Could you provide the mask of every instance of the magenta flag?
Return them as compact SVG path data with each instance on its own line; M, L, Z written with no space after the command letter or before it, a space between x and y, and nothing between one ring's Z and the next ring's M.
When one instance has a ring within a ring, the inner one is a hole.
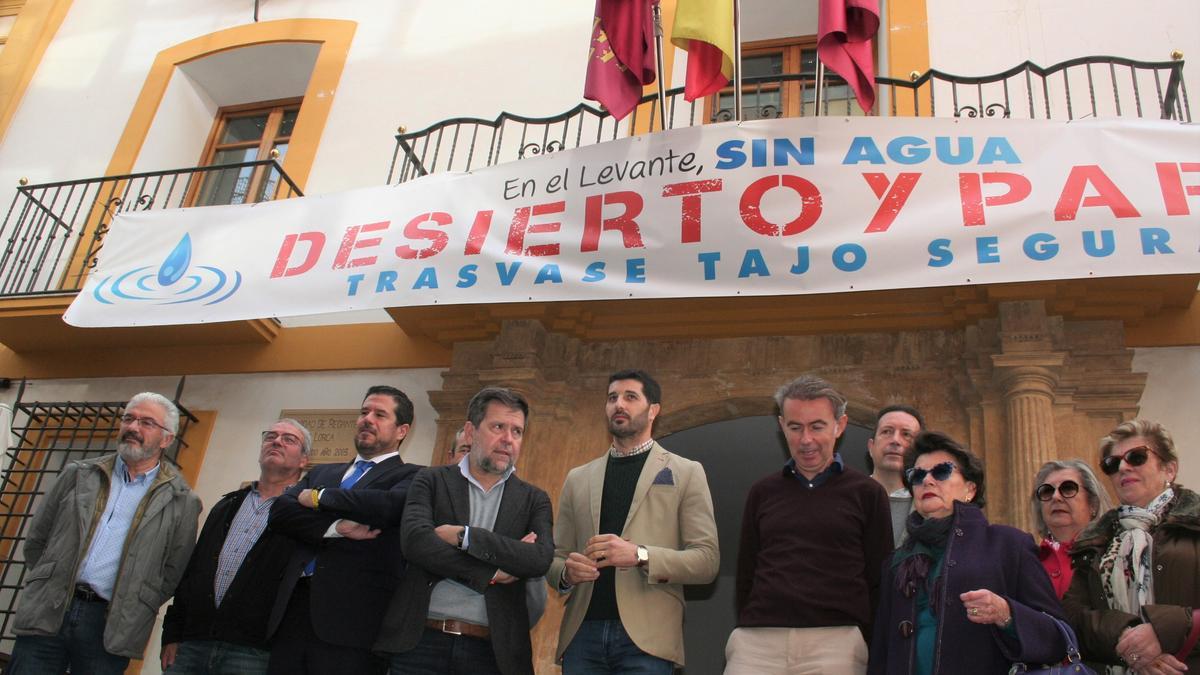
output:
M654 0L597 0L583 98L600 102L617 121L628 115L637 105L642 95L643 86L655 82L655 61L652 5Z
M873 39L880 25L878 0L819 0L818 37L817 54L823 63L847 81L864 112L869 114L874 105L875 97L873 50Z

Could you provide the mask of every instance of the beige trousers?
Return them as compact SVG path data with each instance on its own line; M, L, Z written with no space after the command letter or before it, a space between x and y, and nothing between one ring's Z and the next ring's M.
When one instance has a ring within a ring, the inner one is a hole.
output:
M838 626L807 628L736 628L728 639L725 652L727 664L723 675L863 675L867 669L868 649L858 626Z

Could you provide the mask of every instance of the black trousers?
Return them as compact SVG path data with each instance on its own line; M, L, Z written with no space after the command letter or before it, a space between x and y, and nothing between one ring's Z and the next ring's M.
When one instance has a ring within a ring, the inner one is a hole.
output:
M294 589L287 608L272 642L271 654L268 670L269 675L327 675L333 673L372 675L384 675L388 662L374 654L369 649L336 645L321 640L314 629L310 601L310 591L308 579L302 578ZM339 617L320 617L319 620L338 621Z

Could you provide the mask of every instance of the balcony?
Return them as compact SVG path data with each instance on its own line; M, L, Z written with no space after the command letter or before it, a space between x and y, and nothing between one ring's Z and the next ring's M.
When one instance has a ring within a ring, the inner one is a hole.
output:
M585 340L649 337L682 338L960 327L995 313L997 303L1008 300L1043 299L1051 313L1077 319L1119 319L1132 326L1187 311L1197 294L1197 275L1076 280L870 292L844 296L757 297L405 307L388 309L390 315L409 335L426 337L446 345L463 340L489 340L507 319L536 319L554 330ZM1118 57L1092 56L1044 67L1028 62L994 75L967 77L931 70L907 80L878 77L876 115L1053 120L1126 117L1193 121L1183 77L1184 61L1142 62ZM469 118L446 119L419 131L398 133L387 182L400 183L437 172L468 171L558 151L618 139L659 129L659 99L649 94L626 120L618 122L602 109L584 103L553 117L535 118L504 113L493 120ZM828 75L818 101L813 73L747 78L743 83L743 119L783 118L788 112L843 117L862 115L850 91L837 75ZM706 101L685 102L682 87L666 91L666 128L679 128L733 120L732 87ZM793 103L784 107L772 93L789 89Z
M889 116L997 117L1027 119L1071 120L1089 117L1138 117L1192 121L1183 77L1184 61L1142 62L1117 57L1095 56L1070 60L1046 68L1027 62L998 74L976 77L959 76L932 70L905 80L877 77L877 115ZM457 118L444 120L419 131L398 133L387 182L398 183L441 171L469 171L544 153L599 143L658 129L659 103L656 95L647 95L627 120L617 122L605 111L584 103L553 117L535 118L503 113L495 119ZM800 102L792 106L802 116L817 111L826 116L853 116L862 114L842 79L828 74L818 104L813 72L746 78L743 83L743 120L786 116L771 93L785 90ZM685 102L682 87L666 91L666 125L668 129L734 120L731 89L706 101Z
M271 200L303 195L276 161L269 160L20 186L0 226L0 320L0 341L17 352L68 349L82 343L94 345L270 343L280 330L274 319L193 326L86 330L65 326L60 317L94 266L112 217L121 212ZM1183 74L1184 61L1149 62L1099 56L1071 60L1045 68L1028 62L992 76L963 77L932 70L906 80L878 77L877 115L1070 120L1092 117L1118 117L1192 120ZM1047 282L1027 285L884 291L847 298L796 297L787 302L828 313L830 329L853 330L962 326L992 312L997 301L1032 296L1047 299L1049 310L1071 317L1118 318L1133 322L1164 312L1188 308L1196 294L1196 278L1131 277L1100 282ZM603 110L584 103L553 117L533 118L504 113L492 120L455 117L397 137L386 182L395 184L438 172L471 170L658 130L659 99L648 95L630 118L617 123ZM410 335L449 344L459 339L486 339L505 319L535 317L583 339L603 339L616 314L645 335L697 335L690 317L696 309L733 318L726 323L707 321L702 331L714 335L754 331L805 332L821 329L815 322L770 323L762 317L778 316L778 298L732 298L689 301L626 303L574 303L395 308L389 314ZM743 84L743 118L754 119L813 114L843 117L859 114L843 81L830 75L818 97L811 73L749 78ZM685 102L681 89L672 89L666 96L666 127L679 128L733 119L732 88L705 101ZM630 311L643 312L640 320L628 322ZM848 309L847 301L863 306L863 312Z
M61 313L82 287L89 271L93 268L112 219L119 213L221 204L233 204L289 198L303 194L275 159L19 186L0 229L0 298L13 300L0 313L0 318L20 318L20 321L0 321L0 342L17 351L70 347L76 330L62 324ZM140 330L136 337L128 330L110 331L113 343L144 340L147 345L162 342L207 344L215 341L252 342L270 341L278 330L278 321L270 320L224 325L194 326L184 330L159 327Z

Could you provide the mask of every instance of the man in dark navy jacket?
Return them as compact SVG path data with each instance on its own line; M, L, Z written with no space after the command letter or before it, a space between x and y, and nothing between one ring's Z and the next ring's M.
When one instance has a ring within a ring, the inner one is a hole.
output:
M269 655L267 624L280 578L295 548L293 539L265 529L271 506L281 493L299 481L311 449L311 433L297 420L283 418L262 433L258 480L222 497L210 511L185 572L163 622L161 664L166 673L253 675L266 672Z
M373 386L367 391L358 420L355 441L358 456L349 463L316 467L272 506L269 528L290 537L298 543L281 582L268 629L274 632L269 673L381 673L387 665L371 653L387 603L405 570L400 548L399 527L410 482L420 467L402 462L398 450L413 421L413 404L403 392L390 386Z

